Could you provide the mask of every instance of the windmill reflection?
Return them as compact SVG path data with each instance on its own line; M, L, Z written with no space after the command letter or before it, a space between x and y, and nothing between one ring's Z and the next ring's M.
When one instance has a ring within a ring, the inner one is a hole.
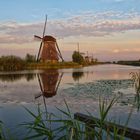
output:
M57 93L58 88L62 78L63 74L62 72L59 76L59 74L58 70L55 69L51 70L53 69L49 69L42 73L37 75L38 76L38 80L42 94L39 95L34 98L36 98L40 97L42 95L47 98L55 96Z
M35 100L36 99L42 96L43 98L44 104L46 109L46 105L45 98L49 98L55 96L57 93L57 91L59 87L63 74L62 72L60 75L57 69L49 69L44 72L37 75L38 76L38 80L41 91L41 94L35 96Z
M76 72L73 72L72 75L74 81L78 81L84 76L84 72L80 71Z

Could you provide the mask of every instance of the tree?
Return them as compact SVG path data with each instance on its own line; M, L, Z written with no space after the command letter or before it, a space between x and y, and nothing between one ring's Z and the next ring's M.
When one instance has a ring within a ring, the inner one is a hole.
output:
M79 52L75 51L74 50L72 57L73 62L75 62L79 64L82 64L84 62L84 58L83 57Z
M33 55L27 53L25 59L25 61L30 63L31 62L35 62L36 61L36 57Z

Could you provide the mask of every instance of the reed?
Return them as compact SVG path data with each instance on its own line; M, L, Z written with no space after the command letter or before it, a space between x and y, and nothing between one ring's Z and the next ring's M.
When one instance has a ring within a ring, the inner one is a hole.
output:
M134 100L136 107L137 105L137 109L139 112L140 108L140 71L138 72L132 72L130 73L131 77L132 81L133 79L133 83L135 90L136 93L135 98L135 102Z
M118 131L116 127L114 122L114 131L112 135L112 133L105 125L105 121L107 120L109 111L110 111L114 104L117 103L118 98L114 97L116 98L111 99L111 101L110 102L106 102L105 100L100 98L99 101L99 119L100 121L98 122L95 120L92 114L88 112L88 114L92 117L93 117L93 121L96 123L95 127L88 125L88 126L84 123L75 119L74 120L73 114L70 109L66 101L64 99L65 107L66 107L65 110L63 110L59 108L57 108L61 114L61 116L57 116L54 114L47 112L45 112L41 111L40 107L38 107L38 112L39 113L35 114L26 108L27 112L35 119L31 122L27 122L23 124L29 131L28 135L27 135L26 139L33 139L35 138L53 140L53 139L60 140L58 139L67 140L83 140L88 139L92 137L96 138L97 140L101 140L106 138L104 137L111 139L124 139L124 136L126 129L124 129L124 130L121 135L119 134L118 136ZM127 125L129 121L131 114L131 112L127 120L126 121L125 128L126 128ZM53 128L54 125L58 127ZM112 121L115 122L115 120ZM97 128L99 129L94 129Z

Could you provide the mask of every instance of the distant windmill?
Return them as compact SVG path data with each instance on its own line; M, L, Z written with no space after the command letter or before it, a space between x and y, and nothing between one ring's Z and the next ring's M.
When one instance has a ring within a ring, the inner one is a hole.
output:
M33 36L37 39L41 40L40 46L37 57L37 61L42 61L44 62L49 61L53 62L54 60L55 62L59 61L60 58L63 62L64 60L61 53L56 40L53 36L47 35L45 35L46 28L47 22L47 16L46 14L46 19L45 21L43 33L42 37L35 35Z

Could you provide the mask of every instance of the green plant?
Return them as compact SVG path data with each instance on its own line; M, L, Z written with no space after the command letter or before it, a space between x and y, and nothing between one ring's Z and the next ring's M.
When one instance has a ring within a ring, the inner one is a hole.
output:
M25 126L28 130L28 133L26 138L24 139L34 139L38 138L52 140L54 138L53 133L53 132L49 127L48 129L48 124L49 122L45 120L49 120L48 118L49 114L47 113L45 113L46 115L44 119L43 116L44 118L44 111L43 113L38 105L38 109L37 114L35 114L32 112L27 108L25 108L26 110L34 119L32 122L29 122L21 124L21 125Z
M135 89L137 94L140 94L140 72L131 72L130 74L134 84Z
M3 123L4 122L0 121L0 140L4 140L3 127Z
M67 100L64 100L66 108L66 111L62 110L58 108L57 109L64 115L64 119L63 117L61 118L58 119L60 120L53 120L56 121L59 123L61 122L62 124L63 125L56 129L57 133L58 131L59 133L63 131L64 132L65 132L60 138L60 139L64 138L62 139L69 140L82 140L84 136L85 132L84 129L85 131L84 125L85 127L84 123L83 123L79 121L74 119L73 114L70 110L66 101Z
M124 136L126 129L125 129L129 121L131 115L130 114L126 122L124 130L121 134L122 135L118 135L118 129L115 125L115 121L113 121L114 126L113 129L113 134L109 127L106 127L105 122L107 121L107 117L109 112L115 103L117 102L118 98L114 97L110 102L106 102L106 100L100 98L99 101L99 121L95 120L95 119L92 114L88 112L89 116L91 116L92 117L94 122L95 122L95 126L87 125L84 123L75 119L74 120L73 114L70 110L66 101L64 99L64 101L66 108L67 109L63 110L59 108L57 108L61 114L61 116L57 116L54 114L48 112L44 112L40 109L39 105L38 108L37 115L26 108L27 112L35 119L31 122L27 122L23 124L25 127L29 129L29 131L28 135L25 139L33 139L38 138L51 140L55 139L60 140L58 139L65 140L81 140L88 139L92 137L96 138L98 140L104 139L103 138L105 134L107 138L108 137L114 139L124 139ZM55 124L56 128L51 127L51 126Z
M93 121L95 124L94 129L92 125L90 128L90 125L88 126L91 132L91 134L90 135L94 137L96 137L96 139L101 140L103 138L103 134L107 133L106 134L108 137L110 134L110 132L108 128L106 128L105 123L107 121L107 117L109 112L115 103L117 102L118 98L114 97L113 100L112 98L110 102L108 102L104 99L100 97L99 98L99 120L96 120L90 112L88 112L89 116L94 119L93 120ZM114 137L117 136L117 130L116 132L114 127ZM97 128L99 129L95 129L95 127ZM106 133L105 131L106 129Z
M102 98L99 98L99 119L96 119L89 111L88 113L89 115L92 119L94 123L94 127L93 125L88 125L87 127L89 131L90 129L90 137L93 137L97 139L98 140L102 140L105 136L106 138L107 139L122 140L126 138L124 137L126 132L128 123L131 117L132 111L132 108L130 113L125 123L123 131L122 131L120 135L119 130L117 126L115 125L119 123L115 121L117 120L108 120L108 116L109 112L112 108L115 103L117 103L117 102L120 97L114 97L114 98L109 101L110 100L106 100ZM110 123L110 125L108 124L107 126L106 122ZM111 130L112 129L114 130Z
M23 123L22 125L24 125L29 131L28 136L25 138L28 139L38 138L51 140L55 139L74 140L78 140L82 139L82 135L84 132L81 126L83 123L80 122L74 119L72 114L66 102L67 101L64 101L66 106L66 111L62 110L58 108L57 108L62 114L62 116L61 117L51 113L47 112L45 112L41 111L39 105L38 108L38 112L39 113L35 114L26 108L25 108L27 111L34 119L32 122ZM52 123L59 126L56 128L51 128ZM33 135L30 135L31 134Z
M139 112L140 106L140 72L131 72L130 74L131 76L132 81L133 79L133 84L136 92L135 101L136 105L138 109Z

